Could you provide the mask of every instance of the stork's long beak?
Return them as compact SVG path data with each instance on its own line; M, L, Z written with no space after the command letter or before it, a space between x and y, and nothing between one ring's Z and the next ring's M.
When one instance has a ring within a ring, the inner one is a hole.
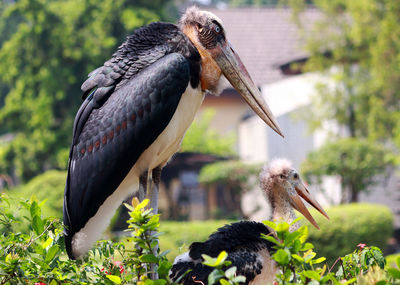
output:
M311 223L313 225L318 229L319 229L319 227L314 219L302 201L300 197L301 197L316 209L323 215L327 218L329 219L329 217L320 204L312 197L307 189L303 184L301 181L295 188L297 193L298 194L291 195L292 202L292 206L307 218Z
M216 46L218 50L215 54L214 59L216 61L222 72L235 89L236 89L247 102L257 115L263 120L276 132L283 137L283 135L271 111L266 103L263 99L261 94L257 87L252 80L240 58L235 52L230 43L227 41L222 44L221 43Z

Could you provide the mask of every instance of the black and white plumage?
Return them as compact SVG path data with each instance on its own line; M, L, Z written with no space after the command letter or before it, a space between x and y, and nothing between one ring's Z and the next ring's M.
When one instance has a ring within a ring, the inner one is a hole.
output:
M85 254L105 229L116 209L127 196L138 191L140 185L139 197L143 198L146 189L152 208L157 209L157 190L161 169L179 148L183 137L201 104L206 90L218 94L221 80L225 76L261 118L280 134L279 128L273 116L247 72L240 59L227 40L222 23L215 15L192 7L183 16L178 25L166 23L153 23L138 29L124 42L106 63L92 72L82 86L84 100L75 118L64 199L65 244L69 258L76 258Z
M272 243L262 238L260 234L274 234L269 228L262 223L250 221L242 221L221 227L204 242L196 242L191 244L188 252L177 257L169 275L174 282L186 273L181 282L185 285L202 283L207 284L208 276L214 268L203 265L203 259L200 255L205 254L215 258L223 250L228 253L227 259L232 262L231 266L236 266L238 275L246 276L246 284L272 284L277 270L276 266L271 256L274 252ZM272 212L271 219L276 220L281 219L291 223L296 217L293 209L297 209L315 226L319 228L300 198L302 197L325 216L329 218L322 207L311 196L301 180L298 174L289 161L284 159L274 160L274 161L263 169L260 175L260 184L271 206ZM297 225L292 226L292 231Z

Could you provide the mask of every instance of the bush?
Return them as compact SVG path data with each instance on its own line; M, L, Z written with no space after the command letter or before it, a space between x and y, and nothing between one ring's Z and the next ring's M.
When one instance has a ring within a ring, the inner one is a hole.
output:
M9 196L19 197L25 199L29 199L33 195L40 201L46 201L42 208L43 213L47 216L62 218L63 198L66 179L66 172L64 171L51 170L37 176L24 185L12 189L8 191Z
M201 221L183 222L163 221L161 225L159 230L164 233L160 238L160 247L164 249L169 249L170 251L168 257L170 261L174 260L176 256L188 250L188 246L193 242L198 241L203 241L207 239L209 235L224 225L234 221L220 220L211 220L209 221Z
M374 245L383 249L385 248L388 240L392 234L393 220L392 213L387 207L379 205L363 203L351 204L336 206L327 209L330 221L315 211L311 212L320 227L320 231L309 225L310 234L309 235L309 241L314 244L316 251L322 256L326 257L329 265L332 265L335 260L340 256L352 251L360 242L369 245Z

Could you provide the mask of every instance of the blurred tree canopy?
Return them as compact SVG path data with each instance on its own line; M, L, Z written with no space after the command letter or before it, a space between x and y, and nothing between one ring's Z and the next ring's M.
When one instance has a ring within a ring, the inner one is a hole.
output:
M311 30L306 28L307 23L301 22L301 12L306 6L306 1L289 1L294 9L294 18L297 24L302 28L303 36L306 42L306 49L310 54L310 59L305 66L306 70L323 72L335 82L334 86L328 83L321 83L319 87L319 93L316 97L318 108L315 108L312 121L314 127L321 127L321 121L332 119L347 129L351 137L366 137L376 140L387 141L397 136L396 128L398 128L400 112L400 36L400 2L395 0L322 0L314 1L314 5L321 11L321 16L313 26Z
M194 121L188 130L182 142L181 152L196 152L208 154L213 154L223 156L232 156L236 154L234 147L236 140L235 134L231 133L224 135L219 134L218 132L210 128L210 124L215 115L215 109L206 109L203 113L199 119Z
M396 143L400 143L400 126L400 24L400 2L395 0L317 0L312 2L320 12L320 16L310 30L309 23L302 22L301 13L307 6L305 1L288 0L294 11L294 19L302 31L306 49L311 56L304 67L304 71L317 71L325 75L328 80L319 83L314 101L315 108L306 114L312 129L323 128L326 121L335 121L344 131L330 136L333 142L310 154L308 160L304 165L305 171L317 176L337 174L341 176L343 188L351 190L350 201L356 201L359 191L366 189L368 182L371 182L372 176L383 172L387 166L395 163L394 159L386 160L387 148L385 152L381 145L374 146L373 142L382 143L394 153L398 153L398 149L394 147ZM337 140L344 134L353 138L350 140ZM346 158L341 157L346 153Z
M118 0L105 0L101 2L94 0L20 0L18 1L0 1L0 134L12 134L12 139L5 140L0 137L0 173L10 173L14 179L25 181L50 168L65 169L72 135L72 126L75 114L81 102L80 86L90 71L99 66L108 59L117 47L133 29L153 21L167 19L167 11L172 9L170 1Z
M342 195L341 202L356 202L358 199L358 195L361 191L368 190L368 187L378 182L377 175L383 175L389 167L394 164L394 156L391 150L378 143L363 139L349 138L344 138L322 146L318 151L310 153L302 165L302 171L308 181L315 181L314 178L320 183L323 176L328 175L337 175L341 177L342 187Z

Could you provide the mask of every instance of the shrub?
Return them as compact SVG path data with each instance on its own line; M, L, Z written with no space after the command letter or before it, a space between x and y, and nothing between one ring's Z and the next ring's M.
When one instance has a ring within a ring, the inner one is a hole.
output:
M336 206L327 209L330 220L313 211L312 214L320 227L320 231L309 225L310 232L309 241L314 244L317 252L322 256L327 258L328 264L332 265L336 258L352 251L359 243L364 243L370 245L374 245L383 249L386 247L387 241L392 234L393 220L392 213L387 207L379 205L363 203L351 204Z
M62 218L63 198L66 179L66 172L64 171L51 170L35 177L27 183L21 186L12 189L8 191L9 195L25 199L29 198L33 195L40 201L46 201L42 208L43 213L48 216Z
M223 220L210 220L208 221L177 222L173 221L163 221L159 227L160 232L164 233L160 238L160 247L166 249L167 247L170 251L168 257L170 261L174 260L176 256L188 250L188 246L193 242L198 241L203 241L207 239L210 234L223 225L231 223L233 221Z

